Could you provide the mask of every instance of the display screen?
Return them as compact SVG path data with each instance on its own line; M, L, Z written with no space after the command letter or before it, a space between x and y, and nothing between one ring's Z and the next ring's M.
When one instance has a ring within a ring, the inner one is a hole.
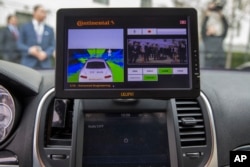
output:
M171 9L129 9L86 9L78 10L70 9L74 14L69 14L69 10L62 10L58 12L58 20L63 20L57 23L58 30L57 39L58 44L57 50L56 93L58 97L89 98L117 98L121 97L125 98L150 97L154 98L183 97L191 97L198 96L199 92L199 73L196 18L196 12L191 9L172 9L174 13L170 13Z
M165 112L143 113L137 113L132 112L128 113L86 113L84 120L84 134L83 157L83 167L117 167L154 166L170 166L170 161L168 140L167 129L166 114Z

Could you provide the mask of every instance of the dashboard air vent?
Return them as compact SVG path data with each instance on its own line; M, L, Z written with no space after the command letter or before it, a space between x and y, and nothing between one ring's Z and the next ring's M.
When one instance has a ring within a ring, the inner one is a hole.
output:
M178 120L179 130L181 145L183 147L196 146L205 145L206 143L205 125L204 124L203 114L201 110L201 108L197 100L195 99L176 99L176 104Z
M45 140L45 145L50 146L69 146L71 145L72 131L73 108L73 101L65 99L54 99L51 103L48 109L49 111L47 117L46 131Z

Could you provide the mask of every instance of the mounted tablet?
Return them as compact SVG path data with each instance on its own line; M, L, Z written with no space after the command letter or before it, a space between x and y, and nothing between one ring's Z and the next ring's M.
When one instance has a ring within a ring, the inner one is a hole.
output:
M198 48L197 14L194 9L176 8L121 8L117 9L113 8L103 9L99 8L95 9L62 9L57 12L57 47L56 76L56 96L62 98L160 98L164 99L173 98L191 98L199 96L200 90Z

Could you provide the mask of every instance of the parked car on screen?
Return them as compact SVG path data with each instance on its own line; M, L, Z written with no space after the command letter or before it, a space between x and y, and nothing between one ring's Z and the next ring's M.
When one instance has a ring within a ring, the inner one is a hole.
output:
M106 62L105 60L101 59L89 59L84 66L81 71L79 75L79 82L112 82L113 80L113 78L112 73L110 68Z

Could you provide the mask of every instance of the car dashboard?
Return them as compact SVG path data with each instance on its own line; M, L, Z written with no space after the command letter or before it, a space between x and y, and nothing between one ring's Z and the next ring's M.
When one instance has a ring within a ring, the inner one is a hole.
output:
M201 70L201 92L198 98L188 99L61 99L55 98L55 74L54 70L37 71L12 63L0 61L0 84L12 96L14 103L13 115L12 119L13 123L7 134L0 134L4 137L0 144L0 166L57 166L110 167L117 166L124 167L144 167L193 166L205 166L212 167L229 165L229 153L233 150L249 150L250 146L249 122L250 118L250 84L250 74L246 72L235 71Z

